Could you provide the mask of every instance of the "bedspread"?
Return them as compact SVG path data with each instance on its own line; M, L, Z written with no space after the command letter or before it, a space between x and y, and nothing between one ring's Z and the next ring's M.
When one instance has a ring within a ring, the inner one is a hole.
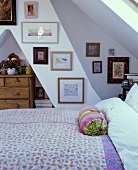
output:
M28 170L32 169L34 170L38 170L42 169L47 170L56 170L60 169L65 170L69 169L72 170L79 170L83 169L87 170L92 169L92 170L119 169L123 169L123 166L108 136L93 136L84 135L79 132L78 121L78 115L79 111L76 109L64 109L46 108L44 109L18 109L4 110L0 111L0 170L23 170L21 169Z

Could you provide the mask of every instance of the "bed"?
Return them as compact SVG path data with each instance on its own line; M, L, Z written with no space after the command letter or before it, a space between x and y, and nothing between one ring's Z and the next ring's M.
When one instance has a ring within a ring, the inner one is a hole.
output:
M29 169L38 170L42 169L45 170L85 170L116 170L114 169L123 170L123 169L130 170L138 170L138 140L137 136L138 128L138 113L127 103L118 98L112 98L98 102L95 106L105 112L106 118L108 122L108 135L91 136L80 133L78 123L79 109L58 109L54 108L28 109L17 109L1 110L0 113L0 170L31 170Z

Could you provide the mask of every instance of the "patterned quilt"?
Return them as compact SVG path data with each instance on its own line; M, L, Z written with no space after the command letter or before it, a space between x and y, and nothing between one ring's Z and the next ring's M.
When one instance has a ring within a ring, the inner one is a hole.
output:
M45 108L43 109L17 109L1 110L0 113L0 170L61 170L104 170L108 169L110 170L117 169L122 170L123 166L113 145L111 141L107 135L101 136L92 136L84 135L79 132L78 120L79 110L75 109L65 109Z

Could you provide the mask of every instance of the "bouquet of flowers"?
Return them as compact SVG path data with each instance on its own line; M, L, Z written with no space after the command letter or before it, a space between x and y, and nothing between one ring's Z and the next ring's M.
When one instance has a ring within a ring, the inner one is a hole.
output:
M17 58L10 58L12 59L7 58L6 60L2 60L1 63L1 68L7 68L5 69L10 68L15 68L16 69L19 64L17 60L15 59Z

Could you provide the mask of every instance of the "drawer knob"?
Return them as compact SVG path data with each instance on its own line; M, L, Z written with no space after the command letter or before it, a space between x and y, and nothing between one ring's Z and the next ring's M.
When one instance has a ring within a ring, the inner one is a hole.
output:
M16 95L20 95L20 93L18 92L16 92Z
M19 108L19 104L17 103L15 103L15 108Z
M20 81L17 77L16 80L17 83L20 82Z

